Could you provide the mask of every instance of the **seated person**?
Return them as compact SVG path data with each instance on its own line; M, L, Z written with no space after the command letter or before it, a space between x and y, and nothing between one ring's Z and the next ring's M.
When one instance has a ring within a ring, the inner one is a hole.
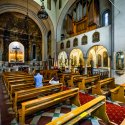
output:
M70 73L70 72L69 68L66 68L65 71L66 73Z
M41 71L38 70L37 69L34 77L35 85L36 88L43 86L42 79L43 81L43 74L42 76L39 72Z
M59 82L59 80L57 76L55 76L48 82L51 84L58 84Z
M61 69L58 69L57 73L62 73Z

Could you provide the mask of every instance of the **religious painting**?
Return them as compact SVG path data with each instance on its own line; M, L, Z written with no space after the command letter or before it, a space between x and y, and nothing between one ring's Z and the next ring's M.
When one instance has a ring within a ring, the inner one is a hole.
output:
M60 48L61 50L64 49L64 45L63 41L60 45Z
M73 47L79 46L78 45L78 38L75 38L73 41Z
M100 40L100 33L99 32L95 32L92 37L92 41L93 43L101 41Z
M101 62L102 64L101 59L101 55L99 54L97 55L98 61L98 65L97 63L98 67L101 67Z
M108 67L108 53L107 52L103 52L103 65L104 67Z
M68 40L66 44L66 48L70 48L70 41Z
M81 45L86 45L88 43L87 36L85 34L82 38Z

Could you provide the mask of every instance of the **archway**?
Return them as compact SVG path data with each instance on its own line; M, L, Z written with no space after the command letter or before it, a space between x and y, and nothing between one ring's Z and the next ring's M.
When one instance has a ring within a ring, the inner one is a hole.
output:
M20 42L14 41L15 42L11 42L9 45L9 63L24 63L24 47Z
M90 60L93 60L95 69L96 67L100 68L98 67L102 68L106 67L105 68L107 67L108 69L110 66L110 62L107 49L103 46L99 45L97 45L92 47L91 47L88 52L87 55L88 58L87 63L88 67L90 64Z
M70 54L70 64L71 68L75 68L81 65L84 66L84 62L83 55L82 51L79 49L73 49Z
M95 68L94 69L93 72L96 73L94 72L102 73L103 75L103 71L107 76L110 75L105 73L105 72L109 73L110 69L110 60L109 55L107 50L104 46L100 45L95 45L97 46L93 46L88 50L87 57L88 57L87 62L87 66L90 67ZM92 67L92 63L90 62L93 62L93 67Z
M47 48L45 47L47 42L47 35L48 31L52 30L51 31L52 35L52 47L55 51L56 46L55 43L56 45L55 38L56 36L52 20L50 17L49 15L49 17L46 21L42 21L37 17L37 13L40 8L40 5L33 0L30 1L28 1L28 14L29 18L33 20L39 28L41 32L42 36L41 42L43 42L39 45L41 46L37 45L40 47L42 52L41 53L42 56L40 58L42 58L42 61L45 61L47 58ZM13 12L20 13L26 15L27 13L26 14L27 6L27 1L23 1L21 0L15 1L11 0L9 1L5 0L1 3L0 14L2 14L8 12ZM0 60L7 61L9 61L5 59L7 58L3 59ZM37 56L38 58L39 58L39 56ZM34 25L29 25L32 26ZM3 41L2 42L3 44ZM8 55L7 56L8 58Z
M42 35L40 30L37 24L30 18L28 18L28 22L25 21L25 15L20 13L14 12L5 12L7 13L0 14L0 23L1 27L0 31L0 38L3 44L2 43L3 47L2 60L5 61L9 61L10 63L10 60L8 60L9 51L9 44L14 41L20 41L20 43L24 46L25 52L25 57L24 59L27 64L28 61L32 61L34 59L33 56L33 47L35 44L37 50L35 54L36 54L35 56L37 61L41 61L42 59Z
M64 51L63 51L59 53L58 58L58 65L59 69L61 67L68 67L68 62L67 53Z

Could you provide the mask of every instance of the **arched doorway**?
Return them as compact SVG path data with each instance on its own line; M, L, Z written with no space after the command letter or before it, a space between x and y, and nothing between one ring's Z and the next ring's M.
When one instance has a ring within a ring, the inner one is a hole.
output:
M98 45L91 47L88 52L87 55L88 59L87 60L87 65L88 67L92 67L94 70L92 71L95 73L102 73L103 75L103 72L108 76L109 76L110 66L110 60L109 55L107 50L104 46ZM93 62L93 67L91 64L91 62ZM105 73L106 71L108 74Z
M14 41L15 42L11 42L9 45L9 60L8 58L9 62L10 63L24 63L24 47L20 42Z
M58 64L59 68L62 67L66 67L64 68L68 67L68 62L67 53L64 51L63 51L59 53L58 58Z
M80 66L84 66L84 62L83 55L82 51L79 49L73 49L70 54L70 65L71 69L72 69L76 68Z

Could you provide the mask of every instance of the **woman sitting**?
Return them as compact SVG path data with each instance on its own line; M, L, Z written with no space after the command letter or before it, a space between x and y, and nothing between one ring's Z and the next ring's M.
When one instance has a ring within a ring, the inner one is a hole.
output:
M48 82L51 84L58 84L59 82L59 80L57 76L55 76Z

